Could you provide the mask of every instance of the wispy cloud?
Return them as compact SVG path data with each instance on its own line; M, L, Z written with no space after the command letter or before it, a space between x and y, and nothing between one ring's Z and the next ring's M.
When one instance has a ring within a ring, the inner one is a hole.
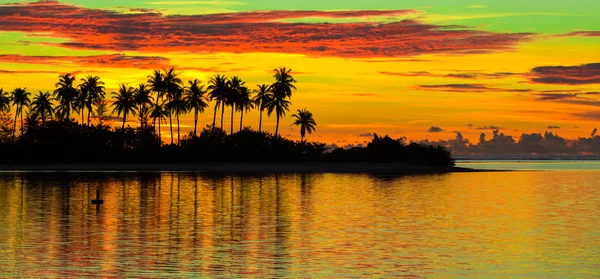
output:
M533 68L528 76L531 82L537 83L554 84L576 85L589 84L600 84L600 63L593 63L591 64L586 64L575 66L544 66Z

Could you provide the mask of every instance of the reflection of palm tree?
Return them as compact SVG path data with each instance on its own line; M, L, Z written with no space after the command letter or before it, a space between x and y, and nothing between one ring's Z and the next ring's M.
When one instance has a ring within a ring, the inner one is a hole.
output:
M134 97L134 89L130 86L125 84L121 84L118 92L113 92L113 99L115 100L112 106L114 106L113 113L117 112L118 117L119 116L123 115L122 129L124 129L125 122L128 114L135 115L136 113L136 107Z
M0 89L0 112L9 112L11 109L11 98L8 92L5 92L1 87Z
M209 97L211 101L215 101L214 115L213 120L213 129L215 128L216 122L216 114L220 105L222 107L221 122L221 130L223 127L223 116L224 108L226 101L228 91L227 78L223 75L217 74L209 80L209 85L207 89L209 90Z
M240 94L241 92L241 88L245 86L245 82L241 80L238 76L235 76L230 79L229 84L229 88L226 101L227 105L230 105L232 109L231 112L231 134L233 134L234 119L234 115L235 109L239 101Z
M65 74L59 76L59 82L55 84L56 88L54 92L59 103L62 113L60 114L63 120L70 120L70 113L74 106L73 105L74 100L78 94L78 90L74 86L75 76L73 76L69 73Z
M157 104L153 104L150 108L150 115L154 120L154 121L158 120L158 135L160 139L161 137L160 125L163 120L166 120L167 113L163 106ZM162 143L162 138L161 141Z
M170 101L166 104L166 108L170 115L175 114L177 122L177 134L178 144L180 144L180 115L188 111L187 105L183 97L183 91L184 90L180 89L170 94Z
M272 95L269 89L269 86L265 84L261 84L263 85L257 85L258 89L254 91L256 95L255 95L254 99L253 99L256 106L258 107L260 115L259 122L259 130L257 131L261 132L262 130L262 120L263 112L266 108L266 106L270 101L272 99Z
M157 96L155 100L155 108L159 106L159 102L162 102L162 99L165 91L164 87L163 76L160 70L155 70L152 75L148 76L148 80L147 82L151 89L155 92ZM158 129L158 133L160 137L160 125L161 121L159 121ZM156 118L153 118L154 122L155 127L156 125Z
M181 90L182 80L178 77L179 73L175 71L175 68L171 68L169 69L164 69L164 73L162 79L163 79L164 91L167 95L167 99L170 101L179 94L181 94ZM167 110L169 114L170 133L171 137L171 144L173 144L172 116L173 111Z
M138 87L134 89L134 101L137 107L138 112L140 119L140 127L143 128L146 126L149 109L149 106L152 105L153 98L151 95L151 89L145 84L141 83Z
M242 130L243 126L243 121L244 111L248 112L252 109L254 108L254 103L251 97L251 91L246 87L244 86L240 88L240 89L236 107L237 110L241 112L240 123L240 131Z
M40 91L38 95L34 97L31 104L32 106L32 112L41 116L42 123L45 123L46 116L52 117L54 113L54 107L52 103L53 98L49 92L44 93Z
M194 136L197 136L197 132L198 112L203 113L206 107L208 107L207 98L205 94L206 92L203 85L200 85L200 80L196 79L192 81L188 81L189 86L185 90L185 95L184 100L187 104L188 108L193 109L194 111L194 133L193 131Z
M91 112L93 109L93 105L98 105L105 97L105 93L104 82L100 81L100 77L96 76L87 76L80 80L83 82L79 85L80 91L84 93L87 97L84 103L88 111L87 124L90 125Z
M31 101L30 98L30 94L31 93L27 92L26 88L17 88L13 91L12 96L12 102L15 107L16 105L16 111L14 123L13 134L13 143L15 140L15 135L17 118L20 114L21 122L21 137L23 134L23 126L24 128L23 119L23 107L28 107Z
M317 125L313 117L313 114L305 108L305 109L297 111L297 114L293 114L292 117L296 119L293 124L293 125L300 126L301 141L303 143L306 132L308 132L308 134L312 134L313 130L314 132L316 128L315 126Z
M275 135L278 135L279 119L281 116L285 116L285 110L289 110L287 108L291 102L284 100L292 97L292 91L296 89L295 85L296 81L291 74L292 69L288 69L284 68L274 69L275 74L274 75L275 81L270 87L270 89L273 93L274 97L272 102L276 102L275 108L277 108L277 119L276 130ZM274 108L269 109L269 115L270 115Z

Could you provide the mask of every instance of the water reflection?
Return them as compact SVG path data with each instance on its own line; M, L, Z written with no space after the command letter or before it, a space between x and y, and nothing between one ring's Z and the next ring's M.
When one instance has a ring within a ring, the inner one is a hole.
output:
M0 275L27 278L116 277L138 278L199 277L229 278L236 277L268 278L309 277L520 277L582 277L598 275L600 253L597 239L600 234L600 187L597 183L600 174L593 172L570 172L543 173L480 173L401 177L334 174L253 176L216 175L208 176L180 173L85 174L81 173L7 173L0 175L0 253ZM105 204L94 206L97 188Z

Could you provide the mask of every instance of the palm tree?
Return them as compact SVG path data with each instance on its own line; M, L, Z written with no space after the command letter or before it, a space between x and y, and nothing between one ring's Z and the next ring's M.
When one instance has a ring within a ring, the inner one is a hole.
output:
M151 89L145 84L141 83L138 87L134 89L134 101L137 107L140 119L140 128L144 128L147 121L147 117L149 112L149 106L152 105L153 98L151 95Z
M188 108L194 109L194 133L193 131L194 136L197 136L197 130L198 112L203 113L206 107L208 107L207 98L205 94L206 92L203 85L200 85L200 80L196 79L192 81L188 81L189 86L185 88L185 93L184 100Z
M188 108L186 103L183 97L183 91L184 90L180 89L177 91L172 93L170 97L170 101L166 104L166 108L169 113L169 115L175 114L177 122L177 134L178 144L180 144L180 125L179 116L183 113L187 112Z
M285 116L287 110L288 111L289 111L289 107L292 103L284 98L286 97L279 95L274 95L273 97L267 105L267 108L266 106L268 116L270 116L274 112L276 113L277 121L275 136L278 136L278 133L279 121L281 117Z
M10 112L11 108L11 98L8 92L5 92L1 87L0 89L0 112Z
M150 87L156 94L155 104L155 108L159 106L159 102L162 102L163 97L165 93L165 88L163 79L163 75L160 70L154 70L153 74L148 76L148 80L147 82ZM159 136L160 134L160 129L161 121L159 121L158 130ZM156 118L153 118L154 124L156 127Z
M308 132L308 134L312 134L312 132L316 130L316 126L317 124L314 119L312 113L305 108L303 110L299 110L296 112L298 113L291 116L295 118L293 125L300 126L301 142L304 142L304 140L306 132Z
M134 89L130 86L125 84L121 84L118 92L113 92L113 99L115 100L112 106L114 106L113 113L117 112L117 116L123 115L122 129L124 129L125 124L128 113L135 116L136 112L136 106L134 98Z
M153 104L150 108L149 115L153 118L155 122L158 120L158 137L161 138L160 123L161 125L162 120L166 120L167 113L163 106L157 104Z
M32 112L37 115L41 116L42 123L45 123L46 116L51 117L54 115L54 106L52 102L54 99L49 92L45 92L39 91L38 95L34 97L31 103L32 107Z
M84 104L88 111L87 122L88 127L90 124L91 113L93 109L93 105L98 106L101 101L105 99L105 91L104 82L100 80L100 77L96 76L87 76L80 81L82 82L79 86L80 91L84 93L87 97L85 100Z
M244 111L248 112L252 109L254 108L254 103L251 97L251 91L246 87L244 86L240 88L240 89L236 107L237 110L241 112L240 123L240 131L242 130L243 126L243 121Z
M255 94L256 94L253 100L255 104L258 108L260 113L259 124L259 130L257 131L261 132L262 130L262 116L267 104L269 103L273 96L272 95L269 89L269 86L265 84L261 84L263 85L257 85L258 90L254 90Z
M70 120L70 113L73 108L73 103L79 91L74 87L75 76L73 76L69 73L65 74L59 76L59 82L55 84L56 88L54 93L58 101L62 111L61 116L63 119Z
M245 82L241 80L238 76L233 76L229 81L229 88L226 100L226 104L231 106L231 134L233 134L234 118L234 113L239 101L242 86L243 88L245 84Z
M164 91L165 91L167 95L167 99L170 101L180 93L183 82L178 76L180 74L174 70L176 69L172 67L172 68L168 69L164 69L164 73L162 78L163 80ZM172 118L172 111L168 110L169 114L170 133L171 137L171 144L173 144Z
M23 126L24 128L23 119L23 107L28 107L31 101L30 98L30 93L24 88L16 88L12 93L12 104L16 107L16 111L13 130L13 143L15 140L15 135L17 118L20 114L21 117L21 137L23 134Z
M223 127L223 116L224 108L226 101L228 90L228 82L227 78L223 75L216 74L216 75L212 77L209 81L209 85L207 89L209 90L209 97L211 101L215 101L214 115L213 120L213 129L215 128L216 122L216 114L220 105L222 107L221 122L221 130Z
M288 99L292 97L292 91L296 89L295 85L296 81L291 74L292 69L288 69L284 68L274 69L275 75L274 73L275 82L270 86L270 90L271 90L274 96L273 101L276 102L278 107L277 112L277 119L276 130L275 135L278 135L279 120L280 116L285 116L284 110L287 110L287 106L283 107L285 99ZM270 115L273 110L273 107L268 114ZM289 101L287 101L288 105L289 107Z
M81 117L81 125L85 125L84 118L84 111L88 97L87 91L79 90L77 90L77 93L73 101L73 108L74 110L78 110Z

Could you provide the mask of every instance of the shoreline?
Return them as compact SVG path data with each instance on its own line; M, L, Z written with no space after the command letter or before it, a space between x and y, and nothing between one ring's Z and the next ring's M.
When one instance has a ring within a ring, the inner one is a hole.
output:
M123 163L112 164L108 163L62 164L24 164L0 165L0 172L183 172L216 173L263 174L302 173L356 173L402 175L471 172L494 172L494 170L480 170L458 167L417 166L399 163L325 163L321 162L315 163L288 163L238 162L232 163L176 163L172 164L164 163L157 164Z

